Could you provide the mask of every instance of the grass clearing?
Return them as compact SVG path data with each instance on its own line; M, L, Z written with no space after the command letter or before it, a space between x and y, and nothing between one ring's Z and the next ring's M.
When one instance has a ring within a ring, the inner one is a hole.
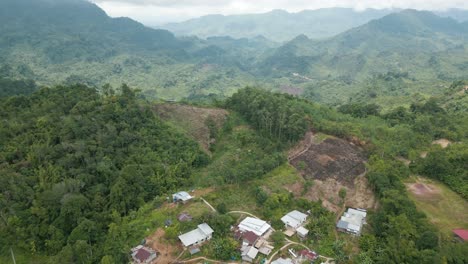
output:
M255 181L260 185L262 185L270 190L270 191L275 192L282 190L286 190L287 186L292 185L298 183L304 183L305 181L299 174L297 170L292 166L287 163L280 166L264 176L262 179Z
M216 207L219 203L225 203L229 211L245 211L249 212L254 213L258 210L256 201L253 194L254 190L253 186L251 183L249 186L239 185L231 185L220 188L204 197L209 203Z
M450 234L452 229L459 228L468 228L468 202L440 182L417 176L419 177L412 177L405 182L410 197L415 203L418 209L425 213L430 221L440 229L445 234Z

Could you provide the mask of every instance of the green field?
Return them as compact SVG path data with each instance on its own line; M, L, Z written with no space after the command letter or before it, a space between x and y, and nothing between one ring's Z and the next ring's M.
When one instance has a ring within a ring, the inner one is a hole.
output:
M405 184L409 190L409 196L416 204L418 209L425 213L431 222L437 226L440 230L446 234L450 234L452 229L459 228L468 228L468 202L451 190L445 185L439 182L420 177L411 177ZM421 192L416 191L410 188L416 185L418 185Z

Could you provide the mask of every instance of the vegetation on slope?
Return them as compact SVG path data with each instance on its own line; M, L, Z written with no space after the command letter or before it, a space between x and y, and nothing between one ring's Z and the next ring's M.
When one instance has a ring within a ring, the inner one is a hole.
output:
M237 109L247 118L254 116L264 108L257 102L281 100L278 98L288 98L288 105L297 108L310 117L314 129L335 135L352 139L356 137L366 142L366 147L371 157L368 166L369 172L367 176L376 193L380 199L381 207L375 214L371 214L370 221L371 233L362 237L360 241L361 253L354 258L357 263L369 262L380 263L442 263L447 260L449 264L465 260L464 255L450 254L448 248L453 248L457 252L459 246L450 242L451 238L439 235L435 227L430 224L424 214L417 211L415 204L409 199L403 181L409 177L410 171L406 166L395 158L399 156L409 157L430 145L432 140L444 133L460 140L466 141L467 137L465 127L467 122L460 122L467 116L447 113L434 101L430 100L422 105L416 105L412 107L412 113L404 109L397 110L408 114L384 116L384 118L373 116L365 118L356 118L340 114L330 109L301 100L278 94L274 94L249 88L238 93L243 94L249 93L249 96L242 97L244 107ZM462 182L464 175L450 176ZM442 251L439 244L439 239L443 240L444 246ZM467 171L462 165L458 164L460 171ZM417 121L411 121L404 116L409 116ZM247 107L255 104L258 107ZM233 98L241 98L234 95Z
M99 95L95 89L79 85L67 87L44 88L28 96L17 96L1 99L0 154L0 234L0 249L3 253L11 246L29 252L58 256L56 261L71 263L96 263L105 255L111 255L116 262L125 262L128 256L120 241L112 237L112 223L162 194L175 189L188 181L193 168L205 164L208 159L196 143L175 132L154 116L150 109L142 105L136 100L134 91L123 85L119 95L110 90L106 95Z

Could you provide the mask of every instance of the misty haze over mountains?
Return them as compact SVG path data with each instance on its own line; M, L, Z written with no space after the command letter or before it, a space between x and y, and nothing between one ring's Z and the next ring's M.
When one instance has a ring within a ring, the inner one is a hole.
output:
M230 16L216 15L209 15L193 19L178 23L170 23L159 27L170 31L181 36L197 36L201 38L205 38L215 36L229 36L235 38L250 38L258 36L263 36L271 40L281 42L287 41L299 35L303 34L313 39L327 38L343 32L347 30L364 24L374 19L378 19L388 14L403 11L400 9L367 9L360 12L350 8L325 8L316 10L306 10L296 13L292 13L282 10L274 10L270 12L262 14L228 15ZM434 11L435 14L444 17L450 17L462 22L468 20L468 11L459 9L451 9L446 11Z
M183 37L166 30L149 28L129 18L112 18L96 5L86 1L76 0L5 0L0 5L1 38L0 42L2 63L1 74L17 78L35 79L40 84L74 83L81 82L98 86L108 83L117 86L124 82L139 88L152 97L179 98L212 94L226 97L245 85L260 85L277 90L283 87L292 87L300 92L314 94L315 98L325 103L335 104L367 87L364 82L376 75L391 72L399 76L410 76L403 83L418 83L424 88L425 83L437 81L445 82L466 76L466 38L467 32L466 11L453 10L436 14L426 11L406 10L395 12L388 10L368 10L360 13L351 9L337 8L301 12L293 14L278 10L266 14L233 16L210 16L175 25L189 35L204 31L200 36ZM443 18L442 15L458 18Z

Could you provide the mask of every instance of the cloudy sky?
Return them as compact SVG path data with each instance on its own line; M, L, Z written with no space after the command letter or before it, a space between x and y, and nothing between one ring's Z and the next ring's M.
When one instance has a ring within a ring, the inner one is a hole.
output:
M232 14L255 13L261 13L270 11L274 9L284 9L291 12L295 12L307 9L314 9L330 7L350 7L358 10L362 10L366 8L409 8L431 10L444 10L450 8L457 8L468 9L468 0L90 0L98 5L106 11L109 15L114 17L125 16L130 17L147 25L158 25L170 22L177 22L209 14L222 14L227 15Z

